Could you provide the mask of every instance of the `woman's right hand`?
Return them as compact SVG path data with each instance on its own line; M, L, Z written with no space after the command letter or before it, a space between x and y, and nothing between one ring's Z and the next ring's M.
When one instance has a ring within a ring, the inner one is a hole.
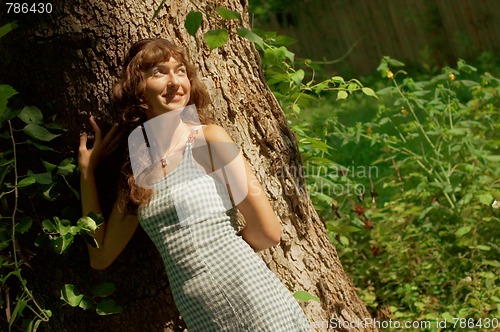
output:
M88 135L84 133L80 136L80 140L78 162L79 169L82 175L93 174L101 161L108 155L116 149L119 144L122 134L117 132L118 126L116 123L103 139L102 137L102 133L93 116L91 116L89 120L95 135L94 143L92 148L87 148Z

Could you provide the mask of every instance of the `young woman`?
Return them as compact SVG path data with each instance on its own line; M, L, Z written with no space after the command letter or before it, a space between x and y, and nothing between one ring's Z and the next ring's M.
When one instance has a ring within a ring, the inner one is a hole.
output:
M126 179L122 185L108 220L97 229L94 235L99 248L88 247L91 267L102 270L110 265L125 247L140 223L157 247L164 261L175 302L187 326L189 331L310 331L309 324L296 300L255 252L279 244L282 228L259 182L242 156L225 130L217 125L198 125L191 114L193 109L201 109L208 105L208 94L196 74L195 68L187 61L183 50L162 39L146 39L133 44L126 58L121 79L115 88L114 99L122 111L123 127L128 128L130 163L124 166ZM90 117L90 122L95 133L94 146L87 149L87 134L81 135L79 153L79 167L81 174L81 193L83 214L101 213L96 186L95 173L100 161L123 139L116 126L103 138L96 122ZM246 226L238 233L227 211L234 204L246 219Z

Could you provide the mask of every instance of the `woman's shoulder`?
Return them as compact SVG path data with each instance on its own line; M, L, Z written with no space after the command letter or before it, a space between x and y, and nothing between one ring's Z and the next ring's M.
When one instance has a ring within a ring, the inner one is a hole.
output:
M204 137L207 142L233 142L233 141L227 132L224 128L218 125L214 124L207 124L209 125L204 125L202 128Z

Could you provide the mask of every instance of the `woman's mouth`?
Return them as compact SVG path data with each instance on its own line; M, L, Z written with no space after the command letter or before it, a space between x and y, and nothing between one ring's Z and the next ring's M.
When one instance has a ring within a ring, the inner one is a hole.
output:
M179 94L175 94L171 100L171 102L177 102L181 100L183 96L184 95Z
M168 103L173 102L177 102L181 100L184 95L179 93L175 93L177 94L169 95L165 95L164 97Z

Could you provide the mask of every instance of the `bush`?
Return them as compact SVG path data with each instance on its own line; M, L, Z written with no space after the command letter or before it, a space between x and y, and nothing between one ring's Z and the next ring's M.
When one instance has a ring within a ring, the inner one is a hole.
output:
M378 69L384 79L374 84L382 87L377 93L381 101L376 104L370 100L356 98L337 104L326 99L323 106L303 110L298 121L291 121L299 138L307 172L306 179L315 205L327 228L331 239L337 247L342 263L360 290L360 294L374 315L402 320L428 320L460 318L483 319L483 328L487 328L485 318L500 317L500 247L497 242L500 237L500 172L499 133L500 80L488 73L479 74L475 68L460 60L455 68L445 68L437 76L412 79L403 71L391 71L404 65L385 56Z

